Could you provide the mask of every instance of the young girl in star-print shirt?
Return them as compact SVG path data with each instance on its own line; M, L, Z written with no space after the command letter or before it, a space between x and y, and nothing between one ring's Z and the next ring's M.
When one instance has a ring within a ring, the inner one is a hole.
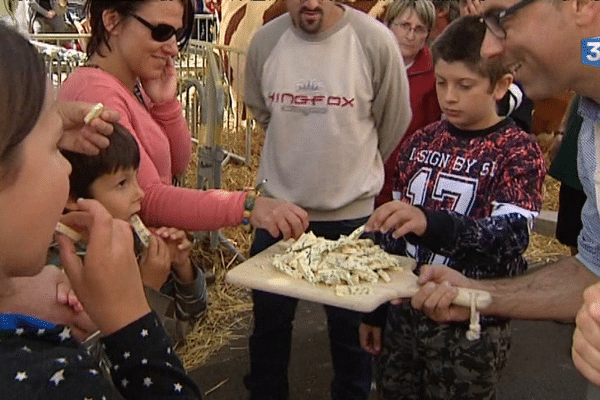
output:
M151 311L146 300L134 252L131 229L126 222L113 219L99 203L93 200L78 200L76 212L61 216L68 198L70 165L58 149L96 153L106 143L106 139L118 117L115 112L107 110L84 126L84 117L92 108L92 104L55 102L42 60L34 47L15 31L0 23L0 165L0 298L0 399L17 399L200 399L199 389L187 375L180 360L176 356L156 314ZM13 280L39 276L44 270L46 253L59 220L84 234L87 239L87 254L82 262L77 255L72 241L63 235L57 235L63 265L74 291L92 321L102 333L102 342L112 365L112 382L101 373L97 362L73 338L73 332L51 313L59 307L43 294L49 291L32 291L25 302ZM31 309L41 311L41 317Z
M546 172L544 157L537 143L510 119L498 117L495 102L504 95L513 78L498 61L481 59L480 50L486 27L477 17L463 17L449 26L432 46L438 101L446 118L418 130L404 145L397 159L394 180L394 200L379 207L366 224L367 230L385 232L381 237L381 246L388 251L416 258L418 264L445 264L470 277L478 279L512 276L525 272L527 265L521 254L527 249L530 228L541 207L543 178ZM404 303L384 307L365 317L361 326L361 343L366 351L379 355L377 366L377 386L381 399L403 398L412 399L493 399L500 372L506 361L510 343L509 320L492 317L483 317L481 338L471 342L467 337L468 323L439 324Z

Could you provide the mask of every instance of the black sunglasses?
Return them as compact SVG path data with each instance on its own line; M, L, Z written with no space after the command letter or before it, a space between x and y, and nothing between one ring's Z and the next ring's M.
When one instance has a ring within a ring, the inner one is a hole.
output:
M172 26L167 24L163 24L153 25L141 17L133 13L128 14L133 17L149 29L150 29L152 39L158 42L164 42L168 41L171 37L175 36L178 43L186 36L186 32L185 28L176 29Z
M519 10L532 3L537 0L523 0L504 10L500 9L492 9L484 12L481 19L484 21L487 27L494 36L502 40L506 38L506 31L504 27L504 21L508 16L512 15Z

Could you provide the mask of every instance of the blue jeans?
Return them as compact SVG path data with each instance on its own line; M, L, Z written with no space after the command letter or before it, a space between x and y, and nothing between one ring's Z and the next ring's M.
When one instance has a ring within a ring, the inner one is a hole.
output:
M298 299L260 291L254 290L252 294L254 305L254 329L249 341L250 351L250 373L247 382L251 400L287 400L289 396L288 367L290 361L292 330ZM362 314L357 312L325 305L334 375L331 387L332 400L368 400L371 382L371 356L360 348L358 332ZM365 223L368 217L353 220L324 222L311 222L309 227L316 235L335 240L342 234L347 235L357 227ZM253 256L281 239L273 238L266 230L257 230L250 252Z

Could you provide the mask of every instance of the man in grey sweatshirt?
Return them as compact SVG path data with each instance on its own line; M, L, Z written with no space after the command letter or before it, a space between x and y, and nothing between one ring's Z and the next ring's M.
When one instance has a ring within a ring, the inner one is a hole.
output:
M408 82L397 44L388 29L370 16L330 0L286 0L288 12L259 29L250 43L245 76L245 100L254 116L267 132L258 174L258 181L267 179L264 195L293 202L308 211L311 230L317 235L332 239L345 235L364 223L373 210L374 198L382 188L384 177L383 163L401 139L411 119ZM292 325L298 299L253 290L255 327L250 340L251 371L247 382L251 399L286 399L290 396L287 372L290 357ZM334 375L331 390L332 398L341 400L368 399L371 379L371 359L360 348L358 339L359 313L326 306ZM279 240L258 229L250 252L254 255Z

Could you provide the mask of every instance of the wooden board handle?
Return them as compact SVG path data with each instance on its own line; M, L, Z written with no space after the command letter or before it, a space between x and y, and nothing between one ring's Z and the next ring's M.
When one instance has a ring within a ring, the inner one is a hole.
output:
M491 304L492 300L491 294L489 292L481 290L471 289L457 287L458 293L452 302L453 304L469 308L471 303L471 293L476 296L475 304L477 309L481 309L485 308ZM417 283L418 277L413 273L408 273L402 281L406 286L397 288L397 294L405 295L403 297L411 297L418 292L421 286Z
M471 301L471 294L476 296L475 304L477 309L482 309L487 307L491 304L492 300L491 294L489 292L480 290L462 288L458 288L458 294L452 302L454 304L460 306L466 307L470 307Z

